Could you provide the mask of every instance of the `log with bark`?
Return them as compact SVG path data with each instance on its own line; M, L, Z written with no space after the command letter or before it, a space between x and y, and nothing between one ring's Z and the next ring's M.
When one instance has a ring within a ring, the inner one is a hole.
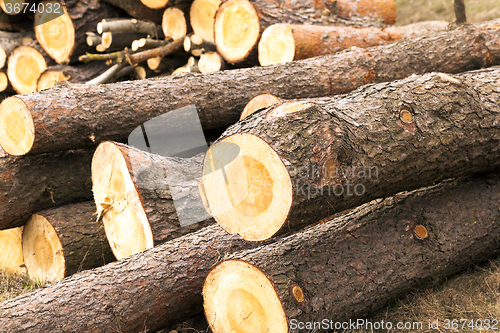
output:
M304 329L325 332L340 330L333 324L352 319L364 318L397 297L415 288L435 285L449 276L500 253L500 212L498 205L500 198L500 177L493 177L455 181L369 203L344 216L262 247L235 254L213 268L208 275L203 288L205 314L213 333L235 332L304 332Z
M247 242L236 236L228 234L215 224L199 231L178 238L149 250L99 268L78 273L60 282L10 300L0 304L0 324L3 330L10 332L22 332L31 331L46 332L51 331L64 333L77 332L112 332L133 333L145 331L153 332L182 321L202 311L202 303L201 288L206 275L214 264L229 253L253 247L255 243ZM126 300L122 296L127 293Z
M10 274L26 274L26 267L24 263L22 248L22 238L23 226L4 230L0 230L0 271L6 272Z
M7 149L8 154L61 150L94 145L93 137L96 142L126 139L129 133L142 123L157 116L191 104L195 105L198 111L201 124L204 130L221 128L238 121L242 110L249 100L261 93L269 93L281 98L293 98L326 96L348 92L366 83L385 82L403 78L415 73L434 71L453 73L500 64L500 31L493 26L499 21L491 21L481 26L465 25L449 31L445 31L413 40L401 40L395 43L366 49L357 48L343 51L337 54L298 61L287 64L235 70L199 75L185 75L140 81L109 84L101 86L71 85L60 85L56 88L33 94L16 96L5 100L0 105L0 112L23 114L16 119L26 118L34 123L27 122L27 129L31 126L33 144L23 149ZM0 124L0 144L5 149L23 140L20 136L22 132L13 140L6 141L5 130Z
M35 49L29 46L18 46L10 55L8 61L7 76L15 91L20 94L24 94L38 91L37 90L37 82L42 72L46 69L47 65L44 56Z
M103 1L116 7L121 9L131 16L137 19L144 20L148 20L156 23L161 25L162 16L162 12L157 10L152 9L146 6L139 0L103 0Z
M24 227L22 239L24 258L29 277L33 280L45 283L59 281L77 272L102 266L115 260L112 253L101 223L96 220L95 205L93 201L66 205L38 212L31 217Z
M37 91L45 90L53 86L58 82L67 81L73 83L85 83L93 79L106 70L109 66L102 62L92 62L88 64L82 64L70 66L71 65L60 65L48 67L40 76L37 82Z
M198 65L198 61L195 57L190 57L185 65L178 68L173 71L171 75L175 75L183 73L200 73L200 71Z
M279 23L298 24L315 24L319 20L315 17L324 17L325 9L332 4L322 1L285 1L278 6L274 1L264 0L229 0L222 3L216 13L214 21L214 37L218 52L230 63L257 64L257 45L261 32L271 25ZM373 2L369 0L367 2L372 2L372 8L385 8L394 13L394 24L395 20L395 5L393 0ZM329 25L337 25L343 22L335 15L329 15L330 11L326 11ZM346 25L356 25L355 21L348 20ZM373 26L377 24L367 24Z
M0 47L7 58L11 54L13 50L20 46L28 46L35 40L35 36L33 31L23 32L12 32L0 31Z
M500 166L500 124L497 120L500 114L500 67L453 75L434 73L415 75L403 80L366 86L348 95L286 102L257 112L230 127L208 151L205 158L202 183L210 212L215 219L228 233L239 233L246 240L264 240L278 233L297 229L339 211L353 207L373 199L428 185L447 178L494 170ZM227 157L231 154L237 156L231 160Z
M208 52L201 54L198 63L198 68L201 73L208 73L220 71L225 70L227 66L223 58L216 52Z
M208 52L215 51L216 49L215 45L213 42L204 39L198 35L194 34L189 37L185 38L183 46L185 51L192 54L194 56L200 57L203 53Z
M98 214L102 218L107 237L116 258L120 259L145 250L187 233L192 232L215 222L206 211L199 195L198 182L201 177L203 155L187 159L168 157L152 154L115 142L103 142L97 148L92 161L92 176L94 199Z
M53 0L43 2L44 6L51 5L52 8L58 8L56 12L42 11L35 14L35 29L36 37L40 44L57 63L77 62L79 56L83 54L88 50L87 39L87 32L91 31L95 31L96 25L104 18L118 17L122 13L118 9L104 2L89 0L75 1L77 0L66 1L63 7L60 2ZM61 11L65 11L62 16Z
M366 27L362 28L334 26L296 25L276 24L269 27L264 31L258 45L259 63L263 66L272 64L281 63L335 53L350 47L367 47L390 43L394 42L402 38L414 38L424 36L436 31L445 29L449 23L444 21L426 21L404 26L380 28L372 28Z
M19 157L5 156L0 158L0 177L1 181L0 192L0 230L24 225L32 214L42 210L73 202L92 200L91 179L91 163L93 150L76 150L53 153Z
M214 30L213 30L215 15L219 7L221 0L194 0L191 5L190 10L190 20L192 28L195 34L199 36L204 40L214 43Z

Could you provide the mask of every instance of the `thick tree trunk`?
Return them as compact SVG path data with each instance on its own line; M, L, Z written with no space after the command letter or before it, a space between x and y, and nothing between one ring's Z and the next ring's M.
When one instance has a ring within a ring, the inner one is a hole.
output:
M19 227L4 230L0 230L0 271L6 272L10 274L26 274L26 267L24 263L22 247L22 238L23 226Z
M93 79L107 70L109 66L102 62L91 62L87 64L81 64L72 66L68 65L60 65L48 67L40 76L37 83L37 91L41 91L49 88L53 86L58 82L67 81L73 83L85 83Z
M0 113L10 109L8 105L21 105L33 120L35 137L33 152L53 151L93 145L92 137L98 142L106 140L120 140L126 138L131 131L142 123L161 114L192 104L197 107L201 123L205 130L224 127L237 121L246 103L258 94L269 93L283 98L320 97L348 92L366 83L393 81L413 74L434 71L453 73L500 64L500 31L492 28L466 25L453 30L442 32L415 40L401 40L395 43L367 49L351 49L334 55L314 58L283 65L234 70L207 74L172 77L94 86L80 85L62 86L34 94L11 97L16 103L5 100L0 105ZM5 140L1 139L1 145L5 150ZM488 22L491 27L499 21Z
M214 264L229 253L253 247L254 243L247 242L236 236L228 234L215 224L197 232L178 238L154 248L122 260L96 269L78 273L63 281L7 301L0 304L0 326L7 332L24 332L28 331L47 332L113 332L134 333L146 331L153 332L186 319L202 311L202 302L201 289L206 275Z
M73 202L92 200L91 181L91 162L93 151L89 150L77 150L46 154L18 157L0 157L0 178L1 182L0 189L0 229L5 229L23 225L28 221L32 214L42 210Z
M210 211L218 223L230 233L240 233L246 240L263 240L279 232L294 230L338 211L350 208L376 198L428 185L447 178L492 170L500 166L500 124L498 120L500 112L500 67L463 73L453 76L441 73L430 73L393 82L367 86L345 96L288 102L257 112L229 128L209 150L204 163L203 184Z
M197 230L215 222L206 211L199 193L198 182L201 178L203 154L188 159L168 157L152 154L115 142L103 142L97 148L92 161L92 177L94 198L98 213L102 218L107 237L116 258L120 259L145 250L174 238Z
M300 25L294 25L278 24L268 27L263 33L258 46L259 61L262 66L273 64L287 62L335 53L351 47L369 47L383 44L392 43L402 38L415 38L445 29L449 23L445 21L426 21L404 26L380 28L365 27L363 28L332 26ZM276 45L280 45L279 49Z
M500 177L490 177L453 181L363 205L347 215L259 248L235 254L213 268L207 277L203 290L205 312L212 331L218 333L238 331L245 332L302 332L306 331L329 332L340 329L335 323L362 318L382 307L388 302L414 288L436 283L472 265L500 253L500 212L498 208L500 197ZM319 327L304 326L315 322L320 323Z
M24 227L23 238L23 251L28 274L33 281L55 282L80 271L102 266L115 260L111 250L101 223L96 220L96 209L93 201L62 206L38 212L31 217Z
M162 11L152 9L146 6L139 0L103 0L103 1L121 9L128 13L131 16L137 19L145 20L149 20L158 24L161 24L162 18Z

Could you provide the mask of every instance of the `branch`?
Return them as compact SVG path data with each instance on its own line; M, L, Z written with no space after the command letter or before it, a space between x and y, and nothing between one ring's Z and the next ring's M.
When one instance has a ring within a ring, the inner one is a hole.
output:
M183 47L184 39L188 36L184 36L166 45L156 48L140 52L133 54L129 54L125 55L129 63L134 66L141 62L146 61L151 58L158 57L164 57L174 52Z
M465 7L464 0L454 0L454 7L456 19L456 23L461 24L465 23L467 22L466 17Z
M117 60L115 61L119 62L119 63L123 61L129 52L128 50L122 50L124 51L119 51L111 53L103 54L94 54L86 53L86 54L79 57L79 61L86 63L92 61Z

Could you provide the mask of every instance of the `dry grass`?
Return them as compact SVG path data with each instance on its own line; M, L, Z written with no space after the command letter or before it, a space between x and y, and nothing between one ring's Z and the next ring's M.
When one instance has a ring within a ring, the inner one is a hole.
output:
M428 20L445 20L451 22L455 20L453 0L395 0L397 9L397 25L403 25ZM487 21L496 18L500 18L500 0L465 0L467 21L471 23L477 23Z
M41 287L41 285L33 281L26 275L11 275L0 271L0 302L17 296L21 294L26 293L35 289Z

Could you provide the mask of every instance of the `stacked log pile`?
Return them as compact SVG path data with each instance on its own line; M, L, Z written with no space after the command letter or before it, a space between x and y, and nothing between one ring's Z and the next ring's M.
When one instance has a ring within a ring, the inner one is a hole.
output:
M438 282L480 260L499 253L500 88L500 58L500 20L473 25L425 22L403 27L389 27L396 22L394 1L284 1L278 6L267 0L140 0L66 1L48 0L34 7L0 1L0 7L13 18L0 34L0 65L7 64L6 73L0 72L0 88L6 86L0 105L0 268L51 285L0 304L0 325L7 331L100 331L143 332L169 327L203 311L213 332L294 332L291 321L313 321L318 318L347 319L367 315L414 286ZM209 143L179 152L170 146L158 152L150 140L161 141L161 133L184 131L189 116L176 111L196 107L199 132ZM165 114L171 114L169 122L156 125L154 136L148 126ZM142 133L141 147L129 146L131 133ZM462 7L457 3L457 23L466 22Z

